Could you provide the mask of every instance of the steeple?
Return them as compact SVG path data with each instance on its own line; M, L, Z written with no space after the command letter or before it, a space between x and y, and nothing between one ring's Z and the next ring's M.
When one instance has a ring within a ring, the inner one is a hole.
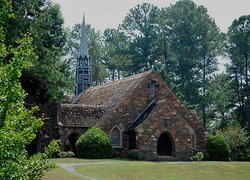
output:
M78 95L88 88L92 84L91 75L91 70L88 52L87 35L86 27L85 22L85 16L83 13L83 18L82 27L80 44L79 55L77 60L76 71L76 89L75 94Z
M83 56L81 57L87 56L88 58L88 48L87 39L87 35L85 21L85 15L83 12L83 20L82 25L81 36L80 47L79 52L79 56Z

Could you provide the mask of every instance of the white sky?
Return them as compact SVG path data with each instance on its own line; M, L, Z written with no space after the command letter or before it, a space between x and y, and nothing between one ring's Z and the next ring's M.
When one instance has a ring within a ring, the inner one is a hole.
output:
M85 13L86 23L97 29L102 31L107 28L117 28L124 18L128 12L130 8L134 7L138 4L145 2L155 5L159 7L164 7L169 6L170 3L173 4L177 1L175 0L52 0L53 2L58 3L61 7L62 14L65 20L65 26L72 26L77 23L82 23L82 16L83 12ZM211 17L215 18L217 24L223 32L226 32L228 27L230 26L233 20L243 15L250 14L250 0L192 0L198 5L204 5L208 9L208 13Z

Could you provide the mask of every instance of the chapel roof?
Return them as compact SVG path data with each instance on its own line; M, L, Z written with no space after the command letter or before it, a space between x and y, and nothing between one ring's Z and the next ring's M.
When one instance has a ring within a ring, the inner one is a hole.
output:
M96 106L100 106L111 107L116 105L122 102L122 100L128 96L145 78L146 77L154 71L148 71L143 73L142 73L131 76L115 81L110 82L102 85L91 87L89 88L78 96L73 103L76 104L82 104Z
M91 127L93 126L99 121L106 109L106 107L100 106L92 106L77 104L61 104L61 114L60 125L74 127Z
M59 125L63 126L80 127L92 127L100 122L105 113L108 113L108 109L111 110L119 105L129 94L133 92L138 85L140 85L143 80L154 71L148 71L143 73L142 73L131 76L118 80L114 81L101 85L91 87L87 89L76 97L73 102L67 104L62 102L61 107L61 111L59 121Z

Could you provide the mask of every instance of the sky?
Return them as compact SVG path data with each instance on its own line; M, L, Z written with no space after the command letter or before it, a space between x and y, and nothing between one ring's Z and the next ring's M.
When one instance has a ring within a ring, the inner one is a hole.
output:
M72 26L77 23L81 23L82 19L83 13L85 13L86 23L89 24L97 30L103 31L108 28L117 28L131 8L135 7L138 4L145 2L155 5L159 7L166 7L176 2L176 0L52 0L53 2L58 3L61 7L62 14L65 20L65 26ZM242 15L246 15L250 14L250 0L193 0L197 5L201 5L205 6L208 10L208 14L215 19L216 23L222 32L226 32L228 27L229 27L234 19L236 19Z

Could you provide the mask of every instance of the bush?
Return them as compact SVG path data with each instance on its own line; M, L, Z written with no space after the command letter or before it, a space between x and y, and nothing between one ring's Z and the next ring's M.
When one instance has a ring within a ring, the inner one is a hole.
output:
M194 161L202 161L204 157L204 154L202 152L198 152L195 156L191 157L191 160Z
M70 158L74 156L76 155L71 151L66 151L68 152L62 151L57 155L61 158Z
M72 151L68 151L66 156L67 158L71 158L75 156L75 155Z
M84 134L80 136L76 142L76 155L81 158L89 158L96 159L105 158L109 158L113 157L114 150L113 149L110 141L109 138L104 131L103 131L99 128L92 128L88 130Z
M60 158L66 158L67 157L67 153L64 151L60 151L58 155Z
M230 151L229 146L223 137L219 135L214 135L216 136L210 136L209 139L208 149L210 160L224 161L228 161L229 159Z
M234 160L238 160L243 159L240 157L244 157L246 154L245 155L244 150L246 153L247 148L247 144L249 139L247 132L245 128L242 128L238 125L230 125L223 131L218 133L225 139L229 146L231 151L231 159Z
M132 160L138 160L139 158L139 152L134 150L131 150L127 152L127 158L131 159Z

